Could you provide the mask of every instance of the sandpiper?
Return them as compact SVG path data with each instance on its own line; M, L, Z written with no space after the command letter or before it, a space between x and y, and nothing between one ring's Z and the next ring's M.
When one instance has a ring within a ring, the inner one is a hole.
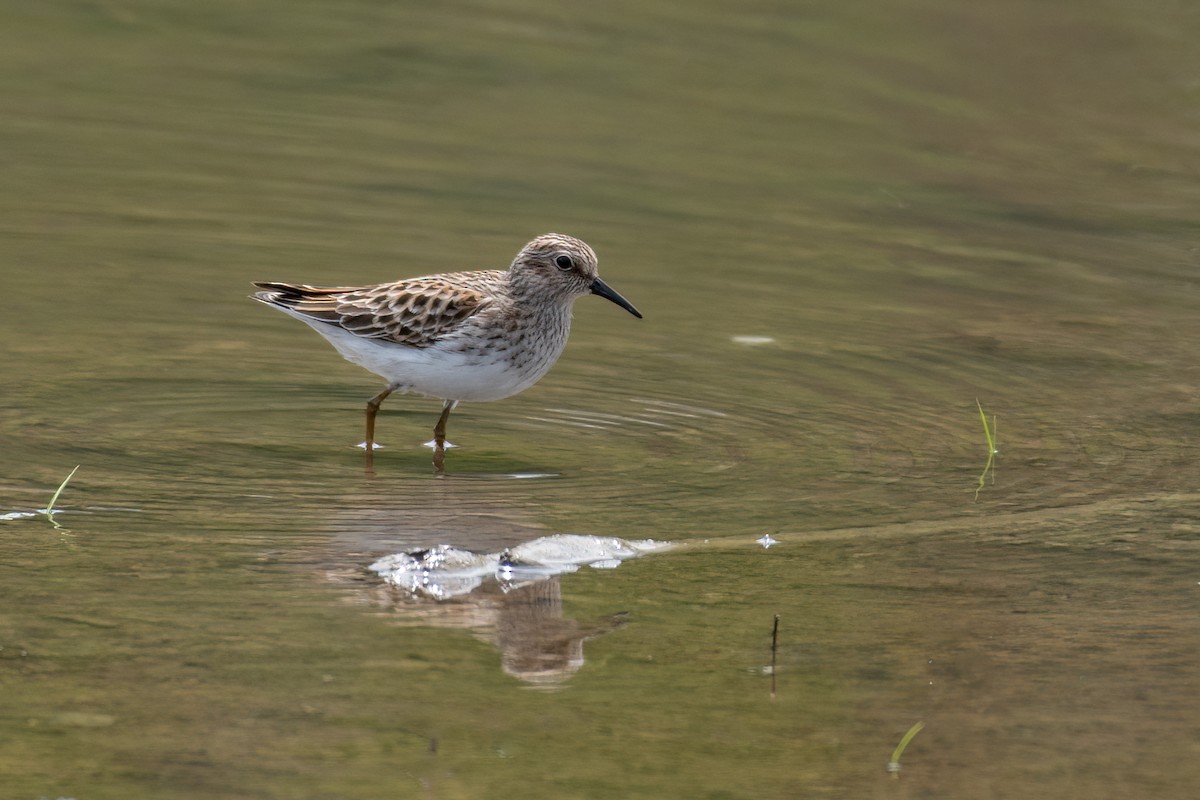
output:
M367 402L365 446L369 469L373 451L375 418L382 401L395 391L411 392L444 400L441 415L434 429L435 466L441 471L448 415L461 401L496 401L527 389L543 377L561 355L568 338L573 302L586 294L598 294L641 318L636 308L597 276L597 256L585 242L569 236L550 233L535 238L522 248L508 269L455 272L360 287L322 287L259 281L253 298L300 319L326 338L343 357L386 379L386 388Z

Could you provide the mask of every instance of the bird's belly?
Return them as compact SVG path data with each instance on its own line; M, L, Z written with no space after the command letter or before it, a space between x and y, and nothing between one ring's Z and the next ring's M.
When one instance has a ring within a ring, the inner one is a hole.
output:
M527 389L545 375L557 359L562 347L547 348L539 352L524 352L514 359L508 352L485 351L463 351L438 345L421 348L364 338L320 322L311 325L335 347L344 358L382 377L401 391L457 401L488 401L502 399Z

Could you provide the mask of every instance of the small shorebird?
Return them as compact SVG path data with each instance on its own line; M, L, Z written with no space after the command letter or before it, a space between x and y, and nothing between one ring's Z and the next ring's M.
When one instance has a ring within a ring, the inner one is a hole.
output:
M395 391L411 392L444 400L443 410L434 430L435 467L442 469L447 418L460 401L495 401L523 391L537 382L558 359L568 339L573 301L587 294L598 294L641 318L636 308L598 277L596 253L584 242L572 237L553 233L537 237L523 247L506 271L490 270L455 272L361 287L323 287L259 281L253 298L302 320L329 341L343 357L386 379L387 387L367 402L365 447L369 469L373 456L375 418L382 401Z

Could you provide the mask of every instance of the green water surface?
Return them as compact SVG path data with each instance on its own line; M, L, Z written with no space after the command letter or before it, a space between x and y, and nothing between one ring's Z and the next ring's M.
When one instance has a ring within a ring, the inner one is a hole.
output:
M1200 781L1200 230L1200 12L1178 2L644 2L104 1L4 4L0 43L0 515L36 511L77 463L55 517L0 520L0 798L1052 798L1192 798ZM645 313L641 321L594 297L579 301L571 344L551 374L523 395L454 412L446 477L435 477L426 448L439 402L395 396L380 416L375 476L362 471L362 405L381 386L298 323L246 299L252 279L347 285L507 263L526 240L549 230L580 236L598 251L603 277ZM488 552L555 533L675 541L674 550L534 586L441 603L416 602L364 570L378 555L445 542ZM976 492L987 455L977 400L998 425L995 471ZM902 735L921 720L896 776L884 769ZM767 673L774 616L781 618L774 682Z

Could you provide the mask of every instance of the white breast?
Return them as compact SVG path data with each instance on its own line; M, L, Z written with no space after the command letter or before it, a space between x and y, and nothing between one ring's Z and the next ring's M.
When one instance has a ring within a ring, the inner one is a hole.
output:
M335 326L295 315L328 340L344 358L382 377L400 391L457 401L488 401L501 399L528 389L550 370L565 346L567 329L557 335L540 339L535 347L521 347L519 353L498 349L479 347L462 347L461 340L452 339L422 348L361 337ZM569 311L565 321L569 330Z

